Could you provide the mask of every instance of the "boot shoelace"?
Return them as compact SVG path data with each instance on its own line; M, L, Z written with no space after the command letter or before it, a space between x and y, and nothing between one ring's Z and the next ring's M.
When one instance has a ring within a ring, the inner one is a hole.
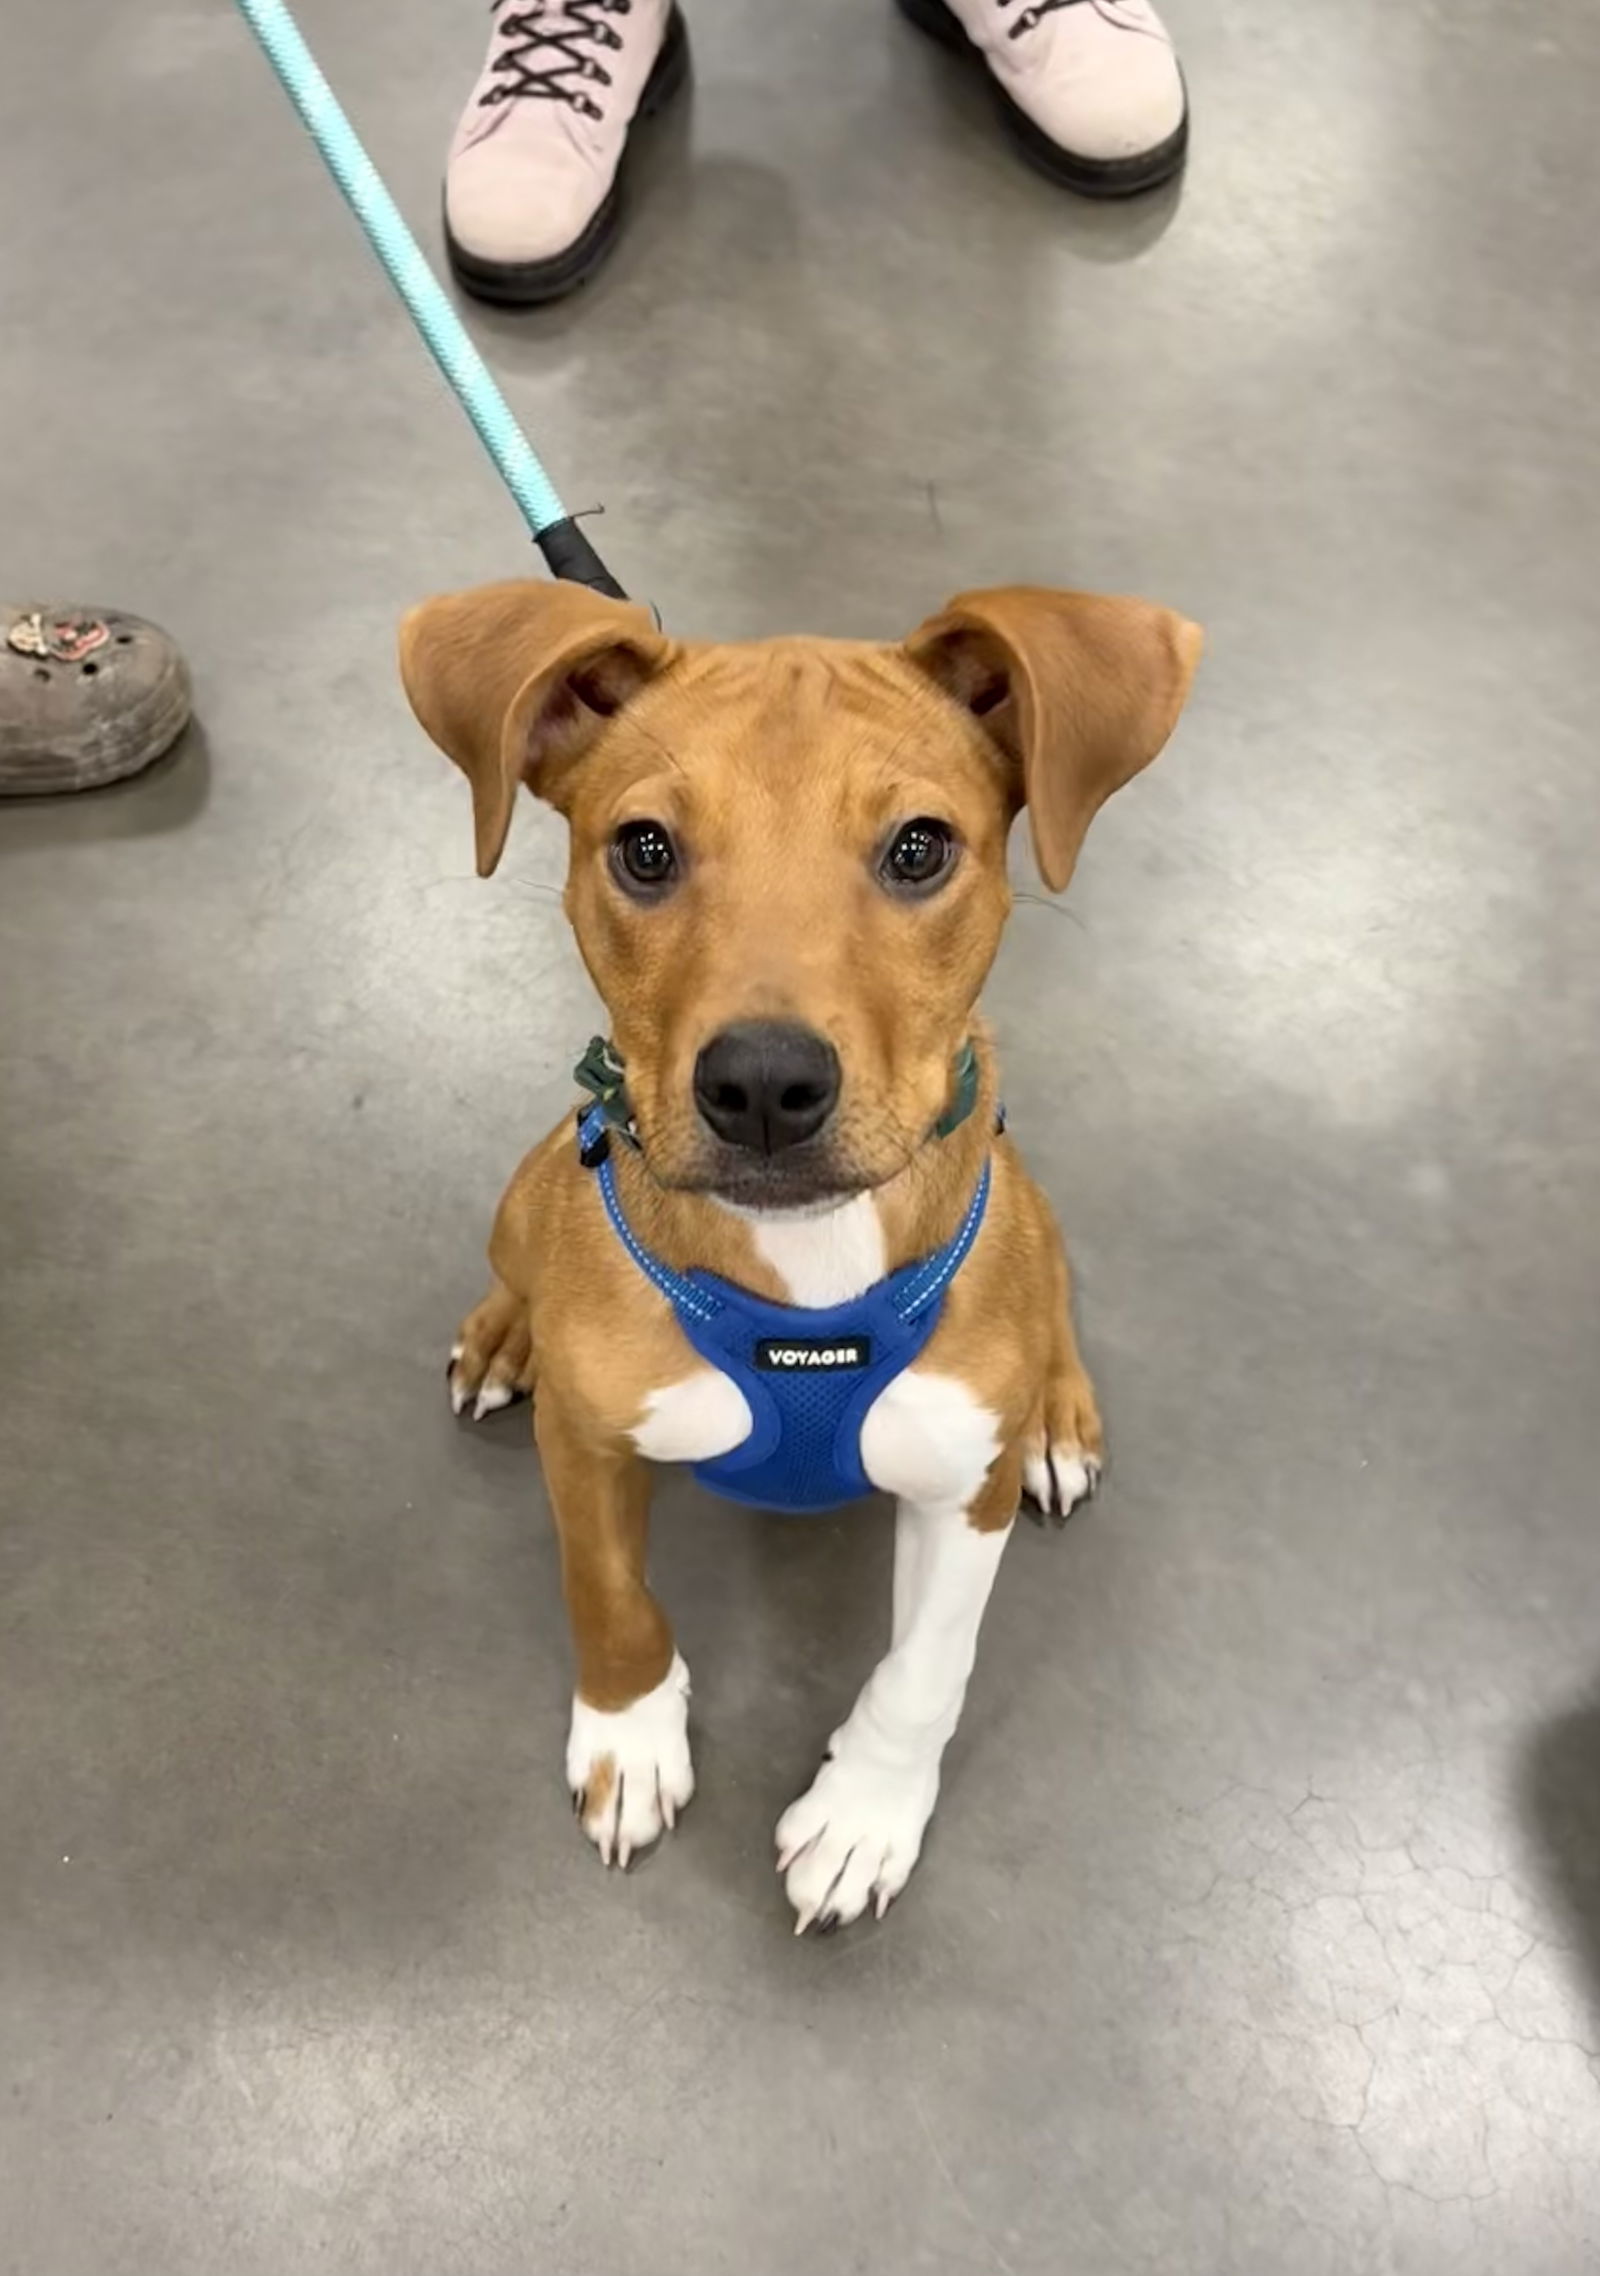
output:
M588 90L590 85L608 89L612 84L611 72L586 49L621 50L622 35L603 18L631 14L632 0L532 0L532 4L508 11L501 20L500 31L507 41L493 62L494 81L479 100L484 107L527 98L560 101L592 120L602 117L602 107ZM542 54L549 59L536 64L534 58Z
M1034 28L1049 15L1062 9L1085 4L1092 5L1105 21L1116 23L1117 18L1107 15L1107 10L1100 0L1030 0L1022 13L1008 27L1007 36L1014 41ZM997 5L1003 10L1011 6L1013 0L997 0ZM1118 28L1136 28L1119 24Z

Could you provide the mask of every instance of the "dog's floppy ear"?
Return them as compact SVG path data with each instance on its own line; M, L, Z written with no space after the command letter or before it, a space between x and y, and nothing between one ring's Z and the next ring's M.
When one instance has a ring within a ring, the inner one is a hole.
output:
M1177 721L1203 644L1199 628L1162 607L1137 600L1018 587L964 593L917 630L905 645L913 661L980 721L1011 768L1013 796L1028 806L1038 867L1052 892L1067 885L1091 819L1104 801L1159 753Z
M400 669L408 700L428 735L467 774L472 792L478 873L486 877L494 871L505 843L518 785L523 782L559 806L569 771L602 726L677 653L644 608L610 600L576 584L521 578L427 601L408 612L400 631Z

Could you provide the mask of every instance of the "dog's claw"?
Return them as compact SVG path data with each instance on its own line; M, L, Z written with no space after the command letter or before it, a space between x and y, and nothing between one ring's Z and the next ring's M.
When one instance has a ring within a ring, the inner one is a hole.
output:
M616 1784L615 1805L602 1854L608 1868L614 1863L625 1872L631 1853L631 1844L623 1830L626 1789L626 1772L618 1772Z
M500 1376L490 1376L476 1383L460 1372L463 1355L462 1347L457 1346L447 1369L448 1392L452 1413L458 1418L470 1411L470 1419L476 1424L494 1413L518 1403L530 1396L521 1386Z
M1025 1503L1037 1524L1048 1523L1058 1529L1066 1524L1075 1509L1094 1497L1102 1475L1099 1457L1071 1446L1051 1444L1025 1457Z
M525 1306L498 1282L479 1306L464 1321L451 1347L447 1376L450 1403L455 1416L469 1415L473 1423L532 1394L534 1374L531 1328Z
M840 1916L834 1905L834 1899L848 1871L856 1851L854 1843L847 1851L842 1863L820 1899L797 1923L796 1934L801 1934L815 1923L819 1935L832 1935L840 1925ZM818 1838L827 1830L825 1825L819 1832Z

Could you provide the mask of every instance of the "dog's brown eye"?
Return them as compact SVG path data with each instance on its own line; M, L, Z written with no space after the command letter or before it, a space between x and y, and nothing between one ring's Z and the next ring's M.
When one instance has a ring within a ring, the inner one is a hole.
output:
M894 836L880 865L880 874L887 885L909 891L926 890L946 874L956 857L955 835L946 824L928 817L919 817L903 825Z
M635 890L655 891L670 883L677 872L677 857L671 836L664 825L651 819L625 824L619 829L613 843L613 862L623 882Z

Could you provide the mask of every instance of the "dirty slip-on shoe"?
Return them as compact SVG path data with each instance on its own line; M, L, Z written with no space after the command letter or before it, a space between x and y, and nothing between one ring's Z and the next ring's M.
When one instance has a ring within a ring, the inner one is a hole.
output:
M467 291L492 302L524 305L553 300L583 283L606 258L618 234L626 156L636 121L660 108L684 82L688 67L688 35L674 0L495 0L487 60L458 125L447 163L444 198L445 238L453 272Z
M0 796L41 795L96 787L139 772L166 752L181 734L191 713L188 672L175 645L159 627L128 613L80 607L0 603Z
M898 0L902 11L925 32L981 60L993 81L1004 122L1027 159L1053 179L1085 195L1113 198L1152 188L1175 174L1187 155L1188 119L1184 83L1171 40L1149 0Z

